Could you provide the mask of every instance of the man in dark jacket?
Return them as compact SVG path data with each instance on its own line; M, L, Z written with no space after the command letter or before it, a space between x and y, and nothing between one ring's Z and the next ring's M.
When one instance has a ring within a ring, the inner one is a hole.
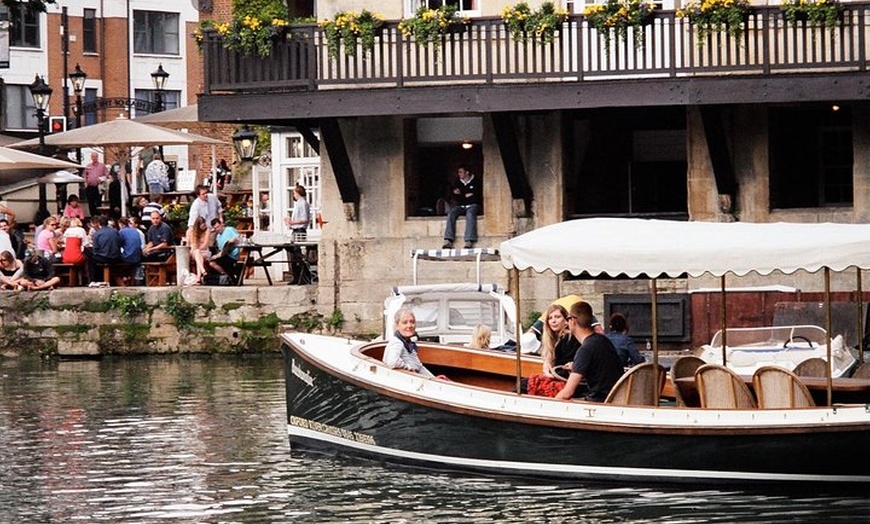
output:
M121 255L121 240L118 231L114 228L108 226L108 217L104 215L91 218L91 225L94 230L91 236L92 240L92 245L90 249L86 249L85 253L87 258L88 273L91 282L97 282L102 280L102 272L98 270L98 265L105 265L119 262Z
M464 213L466 220L464 237L465 243L464 248L472 248L477 240L477 217L481 210L482 202L482 187L480 181L462 165L457 171L458 176L451 189L451 206L447 214L447 219L444 237L444 249L452 249L455 238L455 230L457 218Z

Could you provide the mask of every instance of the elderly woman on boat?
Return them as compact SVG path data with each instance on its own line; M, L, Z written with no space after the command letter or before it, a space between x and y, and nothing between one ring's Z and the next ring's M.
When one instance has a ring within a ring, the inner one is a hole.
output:
M403 307L398 310L395 316L395 330L385 348L383 359L385 364L394 369L402 369L417 373L428 378L435 377L421 362L417 352L416 335L416 317L411 308Z

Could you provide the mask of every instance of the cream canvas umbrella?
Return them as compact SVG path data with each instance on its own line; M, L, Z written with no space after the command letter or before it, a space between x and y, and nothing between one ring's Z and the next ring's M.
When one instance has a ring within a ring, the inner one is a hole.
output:
M0 147L0 171L27 170L58 170L72 168L74 169L83 167L75 163L53 158L8 148L9 147Z
M114 120L50 135L44 138L46 145L65 149L86 147L110 149L116 152L122 170L121 177L124 181L126 174L126 161L130 156L129 148L168 145L221 144L224 142L208 137L159 127L124 118ZM39 139L33 139L16 143L10 146L17 149L39 147ZM122 213L126 213L126 184L122 184Z

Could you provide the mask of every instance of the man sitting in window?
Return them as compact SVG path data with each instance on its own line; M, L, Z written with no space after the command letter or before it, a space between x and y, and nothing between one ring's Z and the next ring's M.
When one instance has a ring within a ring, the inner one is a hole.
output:
M448 250L454 246L456 221L459 215L464 213L466 220L464 236L465 248L472 248L477 241L477 219L482 203L482 188L480 183L473 174L469 172L465 166L460 166L457 171L457 179L452 186L450 196L452 200L448 209L443 248Z

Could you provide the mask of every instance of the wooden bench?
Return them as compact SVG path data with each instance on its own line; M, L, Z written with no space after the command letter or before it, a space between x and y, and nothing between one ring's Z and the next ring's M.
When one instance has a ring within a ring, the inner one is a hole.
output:
M176 257L174 251L167 260L160 262L141 262L144 269L146 286L165 286L175 284L176 276Z
M78 265L66 263L54 263L53 267L56 276L60 277L60 287L77 287L82 285L82 271L83 265Z
M112 285L124 286L123 279L129 277L132 279L139 264L130 264L122 262L116 262L109 264L98 264L97 266L102 268L103 281ZM112 280L113 276L115 280Z

